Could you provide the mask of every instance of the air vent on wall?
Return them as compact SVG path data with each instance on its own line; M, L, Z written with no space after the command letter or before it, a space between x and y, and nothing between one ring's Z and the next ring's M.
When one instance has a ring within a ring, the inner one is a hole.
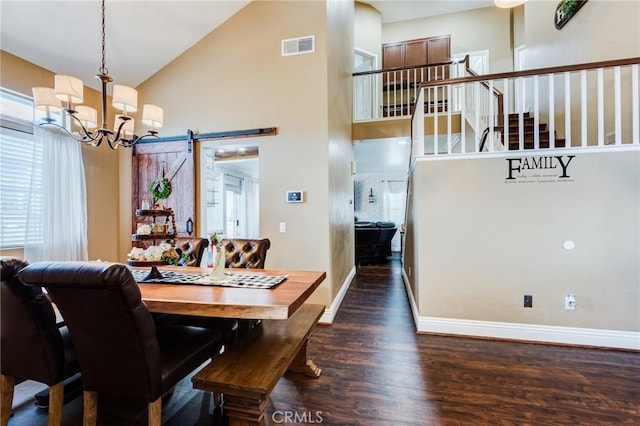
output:
M315 36L307 36L303 37L282 40L282 56L298 55L299 54L313 53L315 50Z

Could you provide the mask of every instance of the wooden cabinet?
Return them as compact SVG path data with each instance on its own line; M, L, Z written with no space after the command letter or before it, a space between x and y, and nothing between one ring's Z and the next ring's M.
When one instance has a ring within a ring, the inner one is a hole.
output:
M428 56L428 42L426 38L421 40L416 40L404 42L405 60L404 66L414 66L423 65L429 63Z
M389 71L383 73L382 113L384 117L395 116L405 116L411 113L420 83L426 81L443 80L449 78L450 72L448 63L451 59L450 42L450 36L446 35L386 44L382 45L382 68ZM425 111L430 112L447 110L447 101L443 98L443 94L439 92L437 101L428 99L425 100Z
M382 49L383 55L383 69L401 67L405 66L405 46L404 41L400 43L388 44L383 45Z
M383 44L382 49L382 55L383 69L402 67L407 67L445 62L451 60L450 43L450 35L411 40L395 43Z
M442 36L440 37L434 37L427 39L428 48L427 51L427 63L429 64L446 62L451 60L450 41L450 36Z
M383 44L382 49L382 55L383 69L411 67L447 62L451 60L450 43L450 35L411 40L395 43ZM424 80L442 79L448 77L448 72L445 67L424 67L422 71L418 70L418 75L422 75ZM396 80L406 81L409 78L407 73L400 73L403 75L398 74ZM394 78L393 75L385 79L385 83Z

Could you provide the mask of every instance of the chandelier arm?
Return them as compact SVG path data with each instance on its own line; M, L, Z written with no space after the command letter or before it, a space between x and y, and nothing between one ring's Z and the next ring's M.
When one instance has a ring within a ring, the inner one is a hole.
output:
M56 127L63 130L71 137L75 140L95 147L100 146L102 139L99 134L94 135L96 136L91 136L91 132L88 132L80 122L80 124L82 127L80 134L77 134L68 130L67 128L54 122L43 122L38 125L42 127L49 126ZM71 115L70 116L79 122L79 120L75 116Z
M132 139L121 139L119 143L119 145L124 147L127 148L131 147L138 143L143 139L145 139L151 137L160 138L157 134L157 132L151 131L148 132L148 133L142 136L140 136L134 135Z
M121 123L117 128L115 134L110 131L111 135L107 136L107 141L109 142L109 146L113 149L116 149L118 145L121 145L119 141L125 140L121 136L121 134L124 135L123 128L127 121L130 120L130 117L124 116L120 117ZM116 148L112 148L115 144Z
M120 145L119 141L113 141L109 138L107 138L107 141L109 146L112 150L116 150Z
M74 120L76 124L80 126L81 129L79 134L83 137L81 141L98 141L100 138L100 134L96 132L95 136L85 127L81 120L76 117L76 111L68 109L63 110L68 114L70 118ZM73 134L73 133L65 128L68 133ZM63 126L58 126L61 127Z

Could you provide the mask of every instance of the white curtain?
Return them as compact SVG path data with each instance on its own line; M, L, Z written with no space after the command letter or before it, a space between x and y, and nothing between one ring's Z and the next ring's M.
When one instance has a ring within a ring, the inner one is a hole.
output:
M88 260L86 192L85 176L82 157L81 144L60 129L42 128L36 126L34 130L35 144L41 144L43 155L42 185L32 185L31 204L27 219L27 240L25 244L25 257L29 262L44 261Z
M247 238L259 238L259 183L256 179L246 178L244 187L245 193L245 214L246 232Z

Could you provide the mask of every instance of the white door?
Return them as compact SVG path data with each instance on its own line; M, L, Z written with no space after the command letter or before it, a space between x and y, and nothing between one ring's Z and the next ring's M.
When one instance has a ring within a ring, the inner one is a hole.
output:
M369 75L360 76L354 77L353 88L354 120L363 120L376 118L375 114L377 110L377 91L375 90L377 77L374 73ZM373 71L376 67L377 59L375 55L358 50L356 50L354 60L354 72Z

